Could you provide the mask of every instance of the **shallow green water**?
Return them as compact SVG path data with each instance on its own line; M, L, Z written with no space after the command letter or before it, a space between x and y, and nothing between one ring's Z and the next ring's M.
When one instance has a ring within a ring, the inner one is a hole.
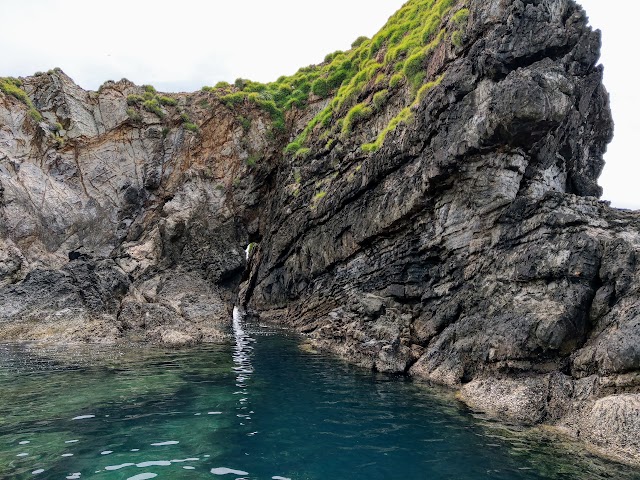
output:
M640 472L582 454L575 447L552 444L549 439L497 425L473 415L461 405L437 392L402 378L377 375L344 364L332 358L301 351L296 338L256 326L236 331L237 345L203 347L180 351L149 349L53 350L35 355L25 346L0 346L0 478L93 479L291 479L629 479L640 479Z

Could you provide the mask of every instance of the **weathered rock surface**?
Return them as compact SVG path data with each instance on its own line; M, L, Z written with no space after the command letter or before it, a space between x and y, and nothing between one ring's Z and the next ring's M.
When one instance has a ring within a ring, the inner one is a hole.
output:
M571 1L476 1L467 2L471 15L462 48L445 41L430 58L427 70L444 78L414 110L414 123L391 132L379 152L366 154L358 147L376 134L378 118L363 121L351 136L339 140L328 152L319 138L309 158L291 165L302 173L301 195L292 197L286 189L275 193L269 212L269 229L252 260L246 302L261 315L309 334L317 346L382 372L405 372L414 377L460 389L462 399L476 408L512 421L553 424L627 461L640 462L638 419L640 336L638 316L640 279L636 258L639 252L640 215L612 209L597 198L602 193L596 182L603 166L602 155L612 134L612 123L599 65L599 34L588 28L585 13ZM282 167L278 184L292 176ZM326 194L317 201L318 183Z
M109 82L97 93L83 91L59 70L25 80L25 87L45 119L37 124L27 114L25 106L9 95L0 99L0 182L2 186L0 234L0 331L3 339L45 339L59 341L91 341L146 340L177 344L219 340L226 334L234 293L246 265L244 248L248 243L249 229L255 229L255 206L263 195L253 189L255 176L261 175L259 168L250 169L243 161L254 151L267 152L266 126L260 112L250 112L255 119L247 132L233 114L208 94L174 95L177 106L166 106L164 119L143 110L141 119L128 116L127 96L143 90L127 81ZM186 130L178 118L185 110L202 125L197 135Z
M266 113L247 102L230 109L209 93L172 95L178 105L165 107L163 118L145 111L139 119L127 114L127 96L143 90L126 81L108 83L97 93L83 91L60 71L25 79L25 89L45 119L36 124L18 100L0 93L0 338L99 341L139 340L179 345L222 339L236 299L263 318L306 333L316 346L382 372L397 372L458 389L460 398L474 408L514 422L552 425L625 461L640 463L640 310L640 214L616 210L601 201L597 181L613 126L598 60L601 37L587 26L586 13L571 0L471 0L455 4L470 11L462 42L446 36L429 56L424 72L435 84L410 108L414 119L391 130L379 151L367 153L360 146L373 140L411 95L411 86L397 88L377 114L356 121L350 134L329 139L312 130L307 155L281 156L286 139L272 135ZM288 114L289 133L299 133L321 104ZM201 127L197 133L188 132L179 119L182 111ZM376 91L373 79L355 101L369 103ZM443 26L451 24L454 9L440 20ZM244 248L257 241L247 263Z

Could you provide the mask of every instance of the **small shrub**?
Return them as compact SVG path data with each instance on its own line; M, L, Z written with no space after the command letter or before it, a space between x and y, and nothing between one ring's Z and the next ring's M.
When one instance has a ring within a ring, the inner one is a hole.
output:
M39 111L33 107L30 107L28 111L29 116L36 122L40 122L44 119L43 118Z
M452 33L451 38L451 43L456 47L460 47L464 44L463 38L463 34L461 31L457 30Z
M127 104L129 105L133 105L141 103L144 99L141 95L132 94L127 96Z
M365 104L361 103L354 106L347 114L344 120L342 128L342 134L345 135L350 133L354 124L357 122L367 118L373 113L372 109Z
M145 91L146 92L155 94L157 93L155 88L151 85L142 85L142 87Z
M255 167L260 160L262 160L260 156L256 154L251 154L245 161L246 165L250 167Z
M298 150L302 148L301 142L297 140L294 140L294 141L290 143L285 147L284 152L286 154L295 154Z
M251 127L252 122L250 118L242 117L242 116L238 118L238 120L242 127L245 133L248 133Z
M99 86L98 91L98 93L102 92L105 89L114 85L115 85L115 81L111 80L108 80L103 83L103 84ZM54 72L50 70L48 73L51 74Z
M438 15L433 15L426 21L421 34L421 39L423 44L430 42L434 35L438 30L438 28L441 22L441 17Z
M216 83L214 87L216 89L220 89L227 88L231 86L228 82L224 81L220 81Z
M449 10L456 0L440 0L436 7L437 11L437 12L440 16L444 16L448 10Z
M133 108L129 108L125 111L130 119L135 122L140 122L142 119L142 117L138 111Z
M277 135L277 134L284 133L286 130L286 126L284 118L283 117L277 119L273 121L271 128L272 132Z
M196 124L190 122L186 122L184 123L183 124L184 129L191 132L196 132L200 129L199 128Z
M311 150L310 148L304 147L296 151L294 155L294 158L299 159L305 158L310 154Z
M160 96L159 95L158 100L162 105L169 106L176 106L178 102L177 101L176 99L170 97L164 96Z
M244 102L247 97L246 93L240 92L236 92L222 97L219 99L229 107L233 107L240 104ZM208 106L208 101L207 104Z
M327 196L327 192L323 190L318 192L317 192L312 199L311 208L315 210L316 209L318 204L321 200Z
M0 89L6 94L13 96L30 107L31 101L25 91L20 88L15 79L9 78L0 78Z
M460 26L467 23L470 12L468 8L464 8L459 10L452 16L452 20L456 25Z
M38 122L42 121L43 117L35 107L32 101L24 90L21 89L22 82L18 79L11 77L0 77L0 90L4 93L12 96L20 101L28 107L28 114L34 121Z
M354 40L354 41L351 45L352 48L356 48L363 44L365 42L369 40L369 38L365 36L361 36Z
M317 193L316 194L313 199L315 201L317 201L323 199L325 196L326 198L327 192L325 191L321 191Z
M407 59L404 66L404 73L406 77L412 84L418 83L416 78L419 74L424 72L426 58L427 56L424 50L420 50L420 51L414 54Z
M344 69L339 69L341 70L336 71L329 76L327 80L327 84L329 89L334 89L340 87L344 81L348 78L348 71Z
M344 52L340 50L339 50L332 53L326 55L324 59L324 63L331 63L334 59L340 55L342 55Z
M165 114L160 105L160 104L157 99L153 99L151 100L147 100L143 103L143 107L148 111L153 113L157 115L158 117L163 118Z
M388 124L378 135L374 142L362 145L362 150L366 152L374 152L381 148L388 134L396 129L400 124L408 124L414 118L410 108L406 107L395 117Z
M4 80L14 85L19 88L21 88L23 84L23 83L20 79L13 77L8 77Z
M326 79L321 77L314 81L312 85L311 90L314 94L322 98L326 98L330 92L330 88L328 83Z
M375 93L373 97L372 103L375 110L380 110L385 104L387 100L389 91L385 89Z
M395 88L402 83L404 79L404 75L401 73L397 73L399 74L394 74L391 78L389 82L389 87L391 88Z
M238 78L234 81L234 85L238 88L242 90L250 81L245 79L239 78Z
M412 89L415 95L416 92L424 82L426 78L426 71L423 71L418 74L412 78L411 84L413 88Z
M379 73L381 74L378 74L374 82L374 86L379 86L383 84L386 80L387 76L383 73Z
M416 106L423 102L426 97L427 93L432 89L441 83L445 75L442 75L435 80L427 83L422 86L418 91L415 99L412 106Z
M333 146L335 143L335 139L332 138L328 140L324 147L326 150L330 150Z

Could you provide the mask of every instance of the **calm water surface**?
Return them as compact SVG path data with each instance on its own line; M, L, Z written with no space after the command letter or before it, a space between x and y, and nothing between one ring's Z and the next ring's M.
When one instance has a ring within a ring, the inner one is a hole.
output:
M244 326L236 319L236 345L200 347L188 350L134 349L39 350L36 356L28 346L0 346L0 478L135 480L157 479L370 479L640 479L640 472L595 458L570 445L559 445L538 434L517 431L482 419L437 391L401 378L377 375L344 364L332 358L303 351L297 338L257 326Z

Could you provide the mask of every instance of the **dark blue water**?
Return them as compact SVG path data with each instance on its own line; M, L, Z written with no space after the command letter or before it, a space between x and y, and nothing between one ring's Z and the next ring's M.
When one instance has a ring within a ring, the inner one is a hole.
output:
M508 428L475 416L445 393L400 378L377 375L302 349L298 338L257 326L247 328L247 334L236 324L237 345L202 347L179 351L133 348L129 349L41 350L36 354L26 346L0 346L0 477L10 479L212 479L433 479L640 479L639 471L591 457L572 444L563 444L537 433Z

